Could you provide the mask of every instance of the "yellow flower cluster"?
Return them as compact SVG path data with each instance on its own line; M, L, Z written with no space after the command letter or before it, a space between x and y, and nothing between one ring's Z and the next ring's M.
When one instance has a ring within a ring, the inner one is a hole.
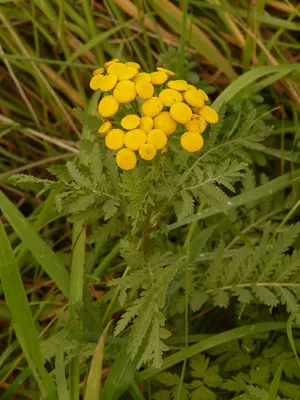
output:
M140 72L140 65L134 62L121 63L118 59L114 59L95 71L90 82L91 89L102 91L102 96L98 108L101 117L106 120L98 130L99 134L105 135L105 143L109 149L117 151L116 160L119 167L124 170L131 170L136 166L138 153L141 159L148 161L154 159L159 149L163 153L169 137L175 132L180 124L184 125L185 131L180 138L180 144L187 152L196 152L203 147L202 133L206 130L207 123L213 124L217 123L219 118L216 111L204 103L209 100L206 93L183 80L173 80L175 73L162 67L157 67L157 71L150 73Z

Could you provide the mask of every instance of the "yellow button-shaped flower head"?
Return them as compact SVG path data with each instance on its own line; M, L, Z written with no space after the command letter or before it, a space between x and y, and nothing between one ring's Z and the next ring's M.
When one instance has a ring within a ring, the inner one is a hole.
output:
M142 113L146 116L154 117L155 116L161 112L163 108L163 104L160 98L156 97L152 97L146 100L145 100L142 106Z
M206 122L201 116L193 114L193 116L191 120L185 124L184 125L188 132L189 131L195 131L199 133L203 133L205 131L207 124Z
M139 70L140 69L140 65L138 63L134 62L127 62L126 61L125 66L130 66L135 68Z
M167 81L168 77L168 75L164 72L158 71L150 74L151 82L154 85L160 85Z
M141 129L145 132L148 133L153 127L154 123L153 119L149 116L145 116L141 118L140 121L139 129Z
M152 84L152 83L146 81L146 80L140 79L142 80L137 81L136 86L136 91L139 96L144 99L148 99L152 97L154 92L154 88Z
M147 161L152 160L155 156L157 151L155 147L152 145L148 143L146 143L140 146L139 153L142 159L147 160Z
M135 151L133 151L129 149L122 149L120 150L119 150L116 156L116 161L118 166L122 169L127 171L132 169L136 166L137 160L137 158L134 152Z
M111 60L105 63L104 66L106 68L107 68L111 65L119 62L119 59L116 58L116 59Z
M103 77L103 75L101 74L97 74L99 75L94 75L91 80L90 83L90 88L93 90L99 90L100 88L100 83Z
M119 104L116 100L112 95L109 95L105 97L101 99L101 100L98 107L99 112L102 117L107 118L112 116L117 112L119 108Z
M197 91L193 90L189 90L185 92L184 92L183 96L185 101L191 106L195 107L200 108L204 106L204 99L201 93Z
M110 121L107 121L103 123L98 130L98 132L99 134L104 135L108 133L112 127L112 125Z
M107 147L112 150L117 150L123 147L124 144L125 132L120 129L112 129L106 136L105 138L105 142Z
M171 116L170 112L166 111L163 111L154 117L154 128L159 129L160 129L166 133L166 135L171 135L176 129L178 124Z
M93 73L94 77L95 75L99 75L103 74L104 70L104 68L100 68L96 69Z
M203 108L199 109L199 115L204 118L206 122L213 124L215 124L218 122L219 118L217 112L212 108L208 106L204 106Z
M118 80L120 75L125 69L126 68L124 64L119 62L118 62L110 65L107 69L108 74L112 74L117 76Z
M170 111L171 117L176 121L180 123L184 124L191 120L192 116L192 111L190 107L186 104L181 102L176 102L178 103L175 103L171 106Z
M125 66L125 68L119 72L118 77L119 80L129 80L131 79L138 74L138 69L132 66Z
M163 72L167 74L169 76L174 76L175 74L174 72L168 69L161 67L157 67L157 69L159 72Z
M188 90L192 90L196 91L197 89L194 85L188 84Z
M126 133L124 142L126 147L132 150L139 150L139 149L142 144L146 143L146 133L140 129L135 129L131 130Z
M203 90L199 89L198 90L198 91L203 97L205 101L208 101L208 96L207 95Z
M134 114L127 114L121 121L121 125L124 129L129 130L134 129L138 127L140 123L140 118L138 115Z
M170 107L176 102L182 102L183 100L182 95L177 91L173 89L164 89L159 93L159 97L162 101L164 105L165 106Z
M166 145L167 141L167 137L165 133L160 129L153 129L148 133L147 138L147 143L148 143L154 146L157 150L161 149Z
M194 131L190 131L183 134L180 139L181 146L187 151L190 152L195 152L199 150L203 147L203 139L201 135L197 132Z
M117 76L112 74L111 75L107 75L102 77L101 81L99 83L99 88L102 92L106 92L112 90L115 86L117 82Z
M172 80L174 81L169 81L167 85L169 88L174 89L180 91L185 91L189 90L189 84L184 80Z
M151 82L150 74L149 73L141 72L142 73L138 73L133 79L133 82L137 83L138 81L143 80L147 82Z
M113 94L114 98L120 103L126 103L131 101L135 99L136 95L136 90L135 85L132 81L128 80L125 80L118 82L114 89Z

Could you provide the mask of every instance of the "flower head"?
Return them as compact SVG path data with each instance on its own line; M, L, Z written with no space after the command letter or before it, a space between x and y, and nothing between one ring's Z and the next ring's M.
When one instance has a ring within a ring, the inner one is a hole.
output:
M139 73L133 78L133 80L136 84L138 81L143 80L147 82L151 82L150 74L143 72Z
M112 129L106 136L105 138L105 142L107 147L112 150L117 150L123 147L124 144L125 132L120 129Z
M150 75L151 83L154 85L160 85L167 81L168 77L168 75L164 72L158 71L156 72L152 72Z
M145 116L140 119L140 123L139 128L143 130L144 132L148 133L153 127L154 123L153 119L149 116Z
M90 82L90 88L93 90L99 90L100 88L100 83L102 79L103 75L101 74L97 74L93 76Z
M110 76L112 74L117 76L118 80L120 75L124 70L126 68L124 64L120 62L116 62L108 66L107 71Z
M147 143L148 143L154 146L157 150L161 149L166 145L167 141L167 137L165 133L160 129L153 129L148 133L147 138Z
M208 106L204 106L203 108L199 109L199 115L204 118L205 121L212 124L216 124L218 122L219 118L217 112L212 108Z
M136 90L134 82L133 82L129 80L123 80L119 82L118 82L113 92L113 95L116 100L120 103L126 103L130 102L136 98Z
M151 144L147 143L140 145L139 154L142 159L149 161L153 159L155 156L157 152L156 148Z
M185 128L189 131L195 131L201 134L202 133L205 131L207 124L206 122L201 116L193 114L192 119L185 124L184 123Z
M185 91L189 90L189 84L184 80L171 80L173 81L169 81L167 85L169 88L174 89L178 91Z
M177 102L172 105L170 109L170 113L173 119L178 122L184 124L191 120L192 116L192 111L190 107L186 104L181 102Z
M168 111L163 111L154 117L154 128L160 129L165 132L166 135L171 135L176 129L178 125L178 124L171 116L170 112Z
M198 88L198 92L201 93L204 99L204 101L208 101L208 96L207 95L203 90L199 89Z
M163 104L160 98L156 97L152 97L144 101L142 107L142 111L144 115L144 116L148 116L153 117L160 113L161 112L163 108Z
M138 69L132 66L126 66L125 64L125 68L120 71L118 75L118 79L121 80L129 80L131 79L138 74Z
M177 91L173 89L165 89L160 92L159 97L165 106L170 107L176 102L182 102L183 100L182 95Z
M122 169L126 171L135 168L137 162L137 158L133 150L127 149L124 148L124 149L119 150L116 156L116 161L118 166Z
M151 82L141 79L137 81L136 86L136 91L139 96L144 99L148 99L152 97L154 92L154 88Z
M168 69L161 67L157 67L157 69L159 72L163 72L167 74L169 76L174 76L175 74L174 72Z
M111 60L105 63L104 66L106 68L107 68L111 65L119 62L119 59L116 58L116 59Z
M204 106L204 99L201 93L195 90L191 90L191 89L185 92L184 92L183 96L186 102L187 103L191 106L195 107L200 108Z
M141 67L138 63L134 62L127 62L126 61L125 66L130 66L136 68L138 71Z
M101 99L101 100L98 107L99 111L99 113L102 117L107 118L113 116L117 112L119 108L119 104L116 100L114 96L110 95L109 95L105 97Z
M106 92L112 90L115 86L117 82L117 76L113 74L111 75L102 76L101 80L99 82L99 88L102 92Z
M96 69L93 73L94 77L96 75L100 75L104 73L104 68L100 68Z
M187 151L190 152L195 152L199 150L203 147L203 139L199 132L190 131L183 134L180 139L181 146Z
M146 133L140 129L135 129L131 130L126 133L124 142L126 147L132 150L139 150L139 149L142 144L146 143Z
M102 135L104 135L108 133L111 129L112 127L112 123L109 121L107 121L103 123L98 130L98 133Z
M140 118L138 115L134 114L127 114L121 121L121 125L124 129L129 130L133 129L138 127L140 123Z

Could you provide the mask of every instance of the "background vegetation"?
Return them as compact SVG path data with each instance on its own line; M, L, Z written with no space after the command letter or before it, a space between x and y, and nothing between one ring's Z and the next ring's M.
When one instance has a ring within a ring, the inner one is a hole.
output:
M114 0L98 1L51 0L9 1L1 0L0 5L0 72L1 86L0 109L0 207L2 211L0 231L0 330L0 399L85 398L118 399L272 399L281 398L300 399L300 368L297 353L300 343L293 316L298 313L299 259L300 238L298 225L292 225L299 220L300 132L299 116L300 100L300 33L300 7L297 1L243 0L180 1L154 0ZM125 352L126 334L115 339L109 326L104 348L104 328L110 320L117 321L125 310L118 301L118 290L107 286L108 282L124 274L126 263L120 255L120 233L95 245L87 242L72 223L55 209L53 194L36 197L36 191L15 188L9 178L16 173L27 173L39 178L54 179L46 168L76 158L79 152L77 141L89 129L88 122L75 108L94 110L97 101L88 87L92 71L106 61L117 57L124 61L137 61L145 71L153 71L158 64L172 69L209 94L215 108L227 105L226 127L243 121L255 109L257 118L274 127L263 148L249 150L246 155L251 167L231 200L230 212L220 227L215 228L220 216L213 207L178 221L173 214L168 221L169 241L184 247L184 238L205 230L200 250L195 257L203 268L216 256L219 239L224 243L222 257L233 262L241 247L255 249L265 237L262 258L277 249L273 268L279 271L284 254L285 271L292 266L284 282L295 285L293 296L276 302L271 291L263 293L259 302L248 305L245 299L228 303L223 298L198 310L201 301L191 289L191 309L186 307L184 290L167 310L168 324L173 336L166 340L169 350L160 371L147 364L139 373L136 369L140 355L131 360ZM269 238L278 240L268 254ZM71 279L62 264L75 271ZM269 232L263 234L268 220ZM100 376L104 387L99 388Z

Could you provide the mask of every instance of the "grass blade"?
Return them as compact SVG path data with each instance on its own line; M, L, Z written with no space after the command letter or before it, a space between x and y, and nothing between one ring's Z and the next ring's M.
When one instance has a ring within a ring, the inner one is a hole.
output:
M285 322L269 322L265 323L260 323L236 328L210 337L190 346L186 349L181 350L165 359L163 363L162 368L158 369L152 367L144 370L138 374L137 381L141 382L152 377L158 373L167 369L183 361L186 357L189 358L209 349L230 341L240 339L250 335L277 330L283 330L287 327Z
M145 343L144 343L135 358L132 361L126 352L125 345L116 359L110 372L106 380L102 391L100 395L100 400L118 400L126 390L127 391L134 379L136 373L136 369L142 355L145 349Z
M102 365L103 361L105 340L110 324L108 323L99 340L96 347L92 361L88 377L84 400L98 400L100 392L101 386Z
M223 72L232 80L236 78L237 76L231 65L223 55L219 51L216 46L212 43L208 37L201 29L194 25L190 29L192 21L190 17L187 17L186 25L188 32L191 32L188 42L202 55L210 61L219 69ZM176 6L167 0L150 0L149 3L154 8L157 13L175 32L179 34L181 33L182 13Z
M58 399L61 400L69 400L70 398L65 373L64 347L65 343L64 342L60 345L59 345L56 353L55 364L56 382L58 395Z
M275 375L270 386L269 395L269 400L276 400L281 378L282 373L285 361L282 361L280 365L277 370Z
M300 72L300 63L295 63L297 64L258 67L247 72L242 75L230 84L218 97L213 103L212 105L214 109L219 110L222 105L232 99L232 98L246 87L260 78L268 74L288 72L289 73L296 72Z
M21 213L5 195L1 190L0 193L0 208L12 227L24 244L30 251L39 264L42 266L45 271L56 284L67 298L69 295L69 275L62 262L58 256L53 252L38 234Z
M10 243L3 226L0 220L0 276L6 301L12 316L15 330L24 353L36 378L44 397L55 396L56 390L51 378L45 368L37 333L35 327L34 321L30 309L18 266L15 259Z
M219 224L215 224L199 232L191 241L188 246L188 261L192 263L194 262L209 239Z
M296 345L293 337L292 328L292 322L295 317L295 314L292 314L289 318L287 324L287 335L292 349L296 359L299 366L300 368L300 362L297 351Z
M131 24L133 21L132 19L120 24L113 28L104 32L100 33L95 37L93 38L83 45L69 57L66 61L69 63L74 61L80 56L86 52L86 51L91 49L107 39L112 35L127 26ZM65 65L59 70L58 75L59 77L62 73L63 74L67 67L67 65Z

